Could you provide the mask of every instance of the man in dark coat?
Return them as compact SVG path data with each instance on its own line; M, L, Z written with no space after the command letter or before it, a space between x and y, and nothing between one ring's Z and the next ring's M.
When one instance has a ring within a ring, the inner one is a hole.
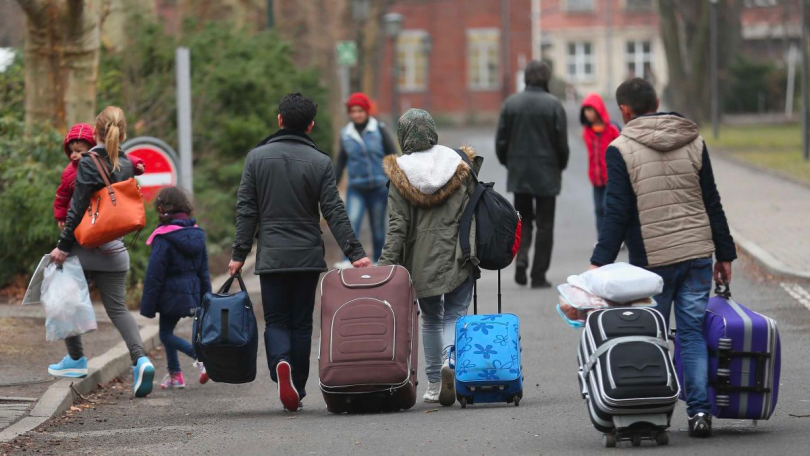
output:
M256 237L258 241L255 273L260 275L263 307L266 326L264 337L271 378L278 383L279 398L287 411L296 411L306 393L305 388L309 372L315 294L320 273L327 270L320 226L320 217L322 213L343 252L352 262L354 267L367 267L371 264L355 235L336 187L331 157L318 149L308 134L313 128L318 105L298 92L286 96L280 101L278 120L280 131L268 137L247 154L238 195L236 233L229 270L232 276L240 271Z
M531 61L525 69L526 90L511 96L505 101L500 116L496 139L496 152L499 162L508 168L507 191L514 193L515 206L523 219L523 237L517 257L515 279L518 284L527 285L528 256L532 241L533 221L537 226L537 236L531 276L533 288L543 288L552 286L546 279L552 252L555 207L556 197L561 191L561 173L566 168L569 157L566 114L561 104L548 90L551 73L550 67L542 61Z

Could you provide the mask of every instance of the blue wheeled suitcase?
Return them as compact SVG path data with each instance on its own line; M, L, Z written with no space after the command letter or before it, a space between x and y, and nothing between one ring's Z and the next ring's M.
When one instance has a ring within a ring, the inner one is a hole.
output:
M710 298L704 323L704 338L709 354L709 398L712 404L712 415L718 418L735 419L769 420L777 405L781 363L781 345L776 321L753 311L734 301L728 286L718 285L715 290L716 296ZM680 355L681 347L676 331L674 361L679 379L683 385L683 366ZM685 393L682 389L681 399L685 400Z
M456 338L455 385L457 397L462 408L475 403L495 403L500 402L513 403L518 406L523 395L523 378L522 371L519 320L515 314L501 314L501 288L500 271L498 271L498 314L477 315L477 285L474 285L474 315L469 315L459 318L456 323Z
M195 312L193 331L194 348L198 359L202 361L211 380L226 383L247 383L255 380L258 343L258 333L256 317L247 290L240 273L227 280L217 293L206 292L200 307ZM233 294L227 294L234 279L238 280L242 290Z

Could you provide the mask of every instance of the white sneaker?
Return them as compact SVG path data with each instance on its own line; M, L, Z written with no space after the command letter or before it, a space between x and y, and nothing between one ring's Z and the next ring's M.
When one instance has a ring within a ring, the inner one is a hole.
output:
M344 261L334 263L333 267L336 269L341 269L339 270L353 268L353 267L352 263L348 260L342 260Z
M444 363L441 369L441 380L439 398L439 402L444 406L450 406L454 404L456 399L455 385L454 384L455 380L454 371L450 366L450 362L448 358Z
M441 389L441 385L440 381L435 383L429 383L428 388L423 397L424 402L429 403L439 403L439 394Z

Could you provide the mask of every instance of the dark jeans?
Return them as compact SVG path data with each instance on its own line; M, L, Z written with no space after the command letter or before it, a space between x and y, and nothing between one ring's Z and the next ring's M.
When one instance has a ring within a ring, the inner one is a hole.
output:
M597 229L597 240L602 227L604 217L606 208L606 202L605 198L606 192L606 187L593 187L593 195L595 212Z
M688 415L693 416L698 412L710 413L711 409L708 393L708 352L703 336L703 326L712 283L712 257L690 260L667 266L649 269L664 278L664 287L663 292L655 297L657 308L664 316L668 327L673 301L678 337L680 342L682 363L684 370L684 387Z
M347 192L347 196L346 209L356 236L359 240L362 221L367 210L369 214L374 250L372 261L377 262L381 255L385 242L387 219L387 208L388 188L384 186L372 189L360 189L349 186Z
M529 252L532 242L533 221L536 225L537 231L535 244L534 257L530 276L533 282L542 282L546 280L546 273L549 269L553 245L554 223L556 197L542 197L525 194L514 194L515 207L522 217L522 234L521 243L516 260L516 266L520 268L529 268Z
M314 303L320 272L292 272L286 273L262 274L260 278L264 316L266 326L264 335L268 365L272 380L276 382L276 365L283 360L288 361L292 368L293 383L301 399L306 395L305 388L309 373Z
M190 342L175 335L174 331L181 317L177 316L168 316L161 314L159 320L159 338L165 349L167 364L169 373L177 373L181 372L178 356L178 350L196 361L196 357L193 346Z

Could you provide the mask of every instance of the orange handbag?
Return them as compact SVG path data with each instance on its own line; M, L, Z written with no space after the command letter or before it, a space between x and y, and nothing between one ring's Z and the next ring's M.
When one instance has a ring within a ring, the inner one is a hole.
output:
M105 162L94 151L89 154L102 177L105 187L93 193L85 215L74 231L75 238L79 244L86 248L95 248L131 233L142 230L146 223L146 217L142 194L136 180L132 178L112 184L110 182L110 173Z

